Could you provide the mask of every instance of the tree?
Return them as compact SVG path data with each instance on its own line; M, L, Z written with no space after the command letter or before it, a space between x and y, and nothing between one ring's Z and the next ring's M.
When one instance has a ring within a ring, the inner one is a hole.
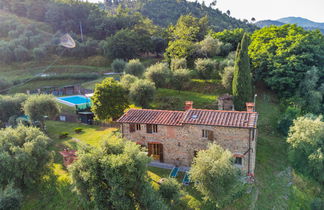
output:
M177 202L180 198L180 193L181 187L177 180L173 178L166 178L168 179L164 179L160 186L159 191L160 194L162 198L166 200L167 202L168 203L172 205L172 204Z
M238 45L241 41L245 32L244 29L241 28L237 28L233 30L225 30L221 32L217 32L212 34L211 36L215 39L217 39L224 43L229 43L233 46L232 47L231 51L236 49Z
M210 59L202 59L200 58L195 61L195 69L198 73L199 77L202 79L212 79L212 77L216 75L217 77L218 66L218 62L214 60Z
M139 77L142 76L143 73L145 69L144 65L141 63L139 59L134 59L132 60L131 60L126 64L125 71L127 74L131 74Z
M225 89L226 88L227 90L231 90L232 88L233 79L234 71L234 67L232 66L228 66L226 67L225 67L221 75L221 82Z
M282 97L290 97L294 95L298 89L300 83L305 77L305 73L314 66L320 67L324 65L324 36L318 31L309 31L295 25L284 25L282 26L274 26L266 27L254 32L252 36L252 41L249 47L249 53L251 60L254 77L258 80L263 80L268 86Z
M293 124L293 121L299 117L301 116L301 109L297 107L289 106L288 106L284 113L280 118L278 122L278 129L283 135L287 136L290 128Z
M233 77L232 92L234 100L234 105L236 110L241 110L239 111L245 110L246 106L244 105L251 100L252 94L252 82L250 66L250 62L248 53L249 39L248 35L246 33L243 37L242 41L237 50L234 73Z
M181 58L177 59L172 59L171 62L171 70L174 71L178 69L186 69L187 67L187 63L185 58Z
M34 48L33 51L33 58L38 61L42 61L46 56L46 52L45 48L41 48L43 47L39 48Z
M8 96L2 95L4 96L0 96L0 111L1 109L0 116L0 121L4 122L8 122L11 116L20 116L24 114L23 109L23 104L27 99L28 96L25 94L15 94L17 95Z
M133 83L135 83L138 79L139 78L135 76L130 74L126 74L123 76L122 77L120 82L122 86L126 89L129 89Z
M27 61L31 58L29 52L26 48L22 46L18 46L18 47L14 49L14 53L16 61L22 62Z
M218 40L213 38L209 35L206 38L200 42L199 43L199 49L200 55L201 53L204 57L208 57L211 58L216 56L220 54L221 52L223 43Z
M7 185L3 190L3 187L0 188L0 209L2 210L6 210L8 209L13 210L17 210L21 209L22 198L23 198L21 191L18 189L14 188L14 187L11 182L9 185Z
M214 202L220 207L226 202L230 202L232 197L236 194L237 190L241 188L239 181L239 169L235 167L232 161L232 155L229 151L224 149L216 144L209 144L208 149L199 151L196 157L193 162L192 166L189 172L190 179L194 184L195 188L200 192L201 192L205 199L209 201Z
M191 79L191 74L189 70L187 69L178 69L174 71L173 70L172 82L172 86L173 84L174 88L180 91L181 89L182 91L185 85L185 84L189 83Z
M20 125L16 128L7 128L0 131L0 155L1 159L0 164L0 186L6 186L12 182L15 186L23 189L27 188L31 189L40 179L48 169L48 165L51 159L51 155L49 151L49 147L51 140L37 128L31 127L25 127Z
M139 43L138 39L139 35L135 32L131 30L127 29L124 29L119 31L114 35L103 42L102 47L105 55L109 58L113 59L117 58L124 59L131 59L137 57L139 54Z
M147 80L143 80L141 79L139 80L138 80L131 86L130 91L130 96L133 101L134 101L135 105L140 106L144 108L148 108L149 104L149 103L153 101L156 89L154 83L151 82Z
M298 171L308 176L312 177L318 181L322 183L324 182L324 176L323 178L324 168L324 123L321 116L320 117L310 116L300 117L295 120L293 125L290 129L289 134L287 141L289 145L289 159L293 167Z
M54 97L50 95L46 95L42 94L43 95L35 95L29 96L25 102L24 101L23 108L25 114L29 116L31 121L34 122L38 122L41 124L41 128L44 128L44 123L47 116L49 119L53 119L59 114L60 110L58 105Z
M251 19L251 22L255 22L256 20L253 16Z
M305 73L305 78L300 83L297 95L302 98L301 106L302 106L305 111L310 112L317 114L319 114L322 108L323 99L324 93L320 91L318 85L320 77L318 68L314 67L313 67Z
M138 144L133 143L133 142L110 136L102 142L100 147L83 146L78 151L78 160L69 167L73 184L77 192L83 200L94 205L96 209L133 209L137 207L140 209L166 209L165 205L157 193L152 188L147 175L147 165L151 160Z
M91 99L93 104L91 110L95 115L96 118L100 120L106 120L111 118L114 120L119 118L129 106L127 91L123 86L112 78L107 78L100 83L96 85L93 97Z
M147 69L145 73L145 78L152 82L154 82L156 87L158 88L165 87L169 82L171 76L171 72L166 63L158 63L153 65L152 65L148 68Z
M116 59L112 62L111 67L113 71L113 72L122 73L124 71L126 64L126 62L122 59Z

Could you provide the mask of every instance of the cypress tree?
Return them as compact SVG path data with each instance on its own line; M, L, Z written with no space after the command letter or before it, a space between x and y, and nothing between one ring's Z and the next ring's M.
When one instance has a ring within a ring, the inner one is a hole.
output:
M236 54L235 66L232 86L232 92L234 99L234 103L235 109L240 111L245 110L245 103L251 100L252 92L252 83L250 65L249 55L248 54L249 38L247 34L244 34L244 35L241 42L238 46Z

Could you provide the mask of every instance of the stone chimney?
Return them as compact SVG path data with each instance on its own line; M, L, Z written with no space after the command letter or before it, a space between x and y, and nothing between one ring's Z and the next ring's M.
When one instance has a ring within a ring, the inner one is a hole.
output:
M255 104L251 102L247 102L246 105L247 112L255 112Z
M190 110L188 109L193 109L193 101L186 101L185 104L185 111Z

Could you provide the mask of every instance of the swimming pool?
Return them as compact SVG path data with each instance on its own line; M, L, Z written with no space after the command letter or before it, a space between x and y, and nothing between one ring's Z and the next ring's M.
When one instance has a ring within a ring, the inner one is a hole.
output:
M80 105L89 103L91 102L90 98L80 95L74 95L76 96L72 96L60 97L56 98L58 101L59 102L67 105L70 106Z

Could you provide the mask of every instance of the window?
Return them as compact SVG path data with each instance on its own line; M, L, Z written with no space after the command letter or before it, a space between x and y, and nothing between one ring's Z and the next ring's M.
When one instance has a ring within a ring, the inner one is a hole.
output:
M136 124L136 130L141 130L141 124Z
M208 138L206 139L213 141L211 140L215 140L214 139L213 131L207 130L202 130L202 137L204 138Z
M158 131L158 129L157 125L147 124L146 126L147 130L147 133L157 133Z
M135 132L135 124L131 124L130 123L129 128L130 133Z
M240 165L241 167L242 163L242 157L235 157L235 161L233 162L237 165Z

